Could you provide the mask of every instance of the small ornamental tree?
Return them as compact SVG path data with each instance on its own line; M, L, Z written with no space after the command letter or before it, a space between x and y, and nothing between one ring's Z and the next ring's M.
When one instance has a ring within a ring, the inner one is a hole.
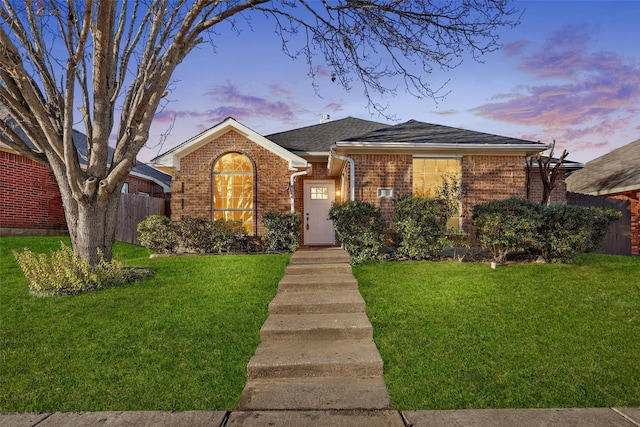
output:
M476 235L480 244L489 249L496 262L503 263L508 254L520 251L524 251L534 248L538 245L538 229L542 222L542 206L526 199L511 198L511 199L491 201L474 206L472 216L473 224L476 228Z

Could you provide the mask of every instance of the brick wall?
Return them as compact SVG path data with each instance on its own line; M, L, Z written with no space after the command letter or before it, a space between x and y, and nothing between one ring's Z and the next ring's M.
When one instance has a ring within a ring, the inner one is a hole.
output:
M537 203L541 203L543 191L543 186L538 169L534 168L530 173L529 195L529 199ZM555 186L551 193L550 204L553 205L562 205L566 204L566 196L567 188L566 183L563 178L558 178Z
M412 182L413 159L411 154L354 154L349 156L355 161L355 199L367 201L380 209L387 220L393 219L393 203L391 198L377 198L377 188L393 188L395 198L412 193Z
M0 150L0 198L2 202L0 206L0 226L4 229L33 230L54 230L67 231L67 226L60 191L53 175L45 165L14 153ZM161 186L151 181L139 177L129 176L126 181L129 185L129 193L137 194L143 192L153 197L169 199L171 195L165 194Z
M187 216L212 219L212 172L214 164L219 157L225 154L235 152L243 154L250 159L254 167L254 214L253 221L254 231L261 235L264 230L260 220L265 211L290 212L290 199L287 192L287 187L290 175L294 172L288 170L288 162L233 130L213 140L199 149L181 159L181 170L176 172L172 181L172 193L171 218L178 221Z
M42 164L16 154L0 150L0 177L2 177L0 184L0 224L1 228L56 230L66 230L66 223L62 205L61 195L52 173Z

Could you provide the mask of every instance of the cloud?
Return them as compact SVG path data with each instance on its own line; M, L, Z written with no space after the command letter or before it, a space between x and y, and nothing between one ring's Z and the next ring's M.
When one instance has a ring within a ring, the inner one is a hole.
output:
M472 109L474 113L490 119L538 128L541 134L555 134L554 139L561 139L574 145L595 147L599 142L606 141L621 127L632 125L640 107L640 65L613 52L604 51L590 52L589 47L593 29L570 26L550 34L537 50L524 50L527 43L515 43L506 55L519 61L517 68L529 74L532 78L529 83L512 89L510 93L496 95L490 102Z
M154 122L159 124L172 122L179 119L190 119L205 123L207 128L213 123L219 122L228 117L232 117L241 122L250 119L271 119L283 123L296 124L300 115L309 111L303 108L294 100L295 94L285 87L275 83L268 86L267 95L263 96L244 92L237 86L228 81L223 84L215 86L203 93L209 105L218 105L215 107L202 110L179 110L167 108L155 115Z

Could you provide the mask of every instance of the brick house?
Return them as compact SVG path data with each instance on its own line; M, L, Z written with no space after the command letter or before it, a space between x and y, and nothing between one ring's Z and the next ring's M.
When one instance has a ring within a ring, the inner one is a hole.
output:
M0 235L51 235L64 234L68 231L60 192L52 172L43 164L22 156L10 148L0 143L0 198L3 202L0 208ZM140 162L133 169L127 179L123 192L161 198L170 200L170 176ZM80 132L74 131L74 142L81 158L86 159L86 135Z
M320 124L264 136L229 118L152 160L154 166L172 175L172 219L179 220L186 216L242 221L248 233L261 234L263 230L260 218L267 211L297 211L303 214L303 244L308 245L331 245L335 243L335 233L326 215L333 202L353 199L367 201L379 207L389 219L393 217L393 199L406 194L433 196L446 174L459 178L465 190L459 215L451 224L469 232L471 225L471 207L480 202L511 197L527 197L527 157L549 148L541 143L419 122L414 120L394 126L350 117L341 120L323 120ZM564 182L553 195L555 203L565 203ZM541 192L541 182L533 177L530 181L530 194Z
M623 146L618 148L598 158L586 163L583 169L572 174L567 180L568 190L572 192L630 201L631 228L630 226L631 255L640 255L640 139Z

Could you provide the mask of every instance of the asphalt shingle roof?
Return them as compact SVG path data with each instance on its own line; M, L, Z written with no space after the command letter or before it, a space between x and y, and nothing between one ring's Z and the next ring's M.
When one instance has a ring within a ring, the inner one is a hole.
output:
M474 131L446 126L421 122L414 120L393 126L381 128L362 135L347 138L341 140L346 142L395 143L420 144L485 144L490 145L494 144L527 145L539 143L541 147L545 147L542 143L520 139L501 136Z
M608 194L614 193L618 189L624 188L640 190L640 139L618 148L598 158L586 163L584 168L573 173L567 180L568 191L591 194L593 193Z
M273 142L290 151L311 153L312 152L322 152L327 153L331 145L342 140L371 132L378 129L388 127L389 125L382 123L360 119L352 117L348 117L343 119L333 120L324 123L264 136Z

